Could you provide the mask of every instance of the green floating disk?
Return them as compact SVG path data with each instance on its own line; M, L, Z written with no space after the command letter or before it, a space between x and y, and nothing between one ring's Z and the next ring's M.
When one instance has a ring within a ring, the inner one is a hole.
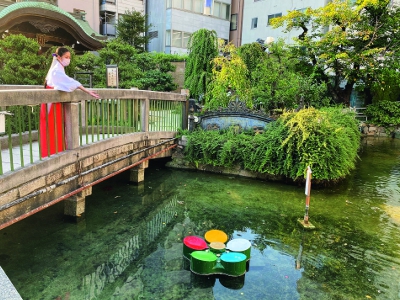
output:
M312 230L316 228L314 225L309 222L306 224L304 221L304 219L298 219L298 222L303 228L307 229Z

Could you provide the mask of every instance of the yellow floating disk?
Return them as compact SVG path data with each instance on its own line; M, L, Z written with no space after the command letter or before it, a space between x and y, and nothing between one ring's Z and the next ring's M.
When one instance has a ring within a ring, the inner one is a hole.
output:
M210 250L215 253L221 253L225 251L225 247L226 248L224 243L220 242L211 242L209 245Z
M210 230L205 233L205 238L208 243L217 242L226 243L226 242L228 239L228 237L226 233L220 230L213 229L215 230Z

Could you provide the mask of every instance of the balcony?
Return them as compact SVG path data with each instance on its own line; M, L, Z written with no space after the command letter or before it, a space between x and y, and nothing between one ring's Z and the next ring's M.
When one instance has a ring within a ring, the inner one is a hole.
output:
M116 4L115 0L102 0L100 3L100 12L107 11L112 12L116 12Z
M106 23L108 24L102 24L101 27L101 33L102 35L115 36L116 34L116 29L114 24L110 24Z

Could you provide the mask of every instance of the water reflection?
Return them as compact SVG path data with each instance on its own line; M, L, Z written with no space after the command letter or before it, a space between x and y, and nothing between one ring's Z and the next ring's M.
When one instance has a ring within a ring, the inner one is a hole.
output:
M138 224L139 231L140 233L127 240L125 244L110 256L108 261L98 266L96 270L90 274L85 276L82 284L84 292L84 299L95 299L100 296L107 283L113 283L126 269L130 264L138 258L141 252L140 251L143 247L147 247L150 243L154 242L158 236L172 220L176 217L177 213L176 209L177 203L177 198L174 198L169 202L147 222L142 222Z
M0 264L13 282L24 299L64 299L66 294L73 299L317 299L400 299L400 244L398 207L400 207L400 140L377 140L364 148L357 169L347 180L334 187L312 187L309 220L317 227L315 231L303 231L296 222L304 214L304 187L201 172L190 172L152 167L146 170L146 184L139 186L128 185L123 176L94 188L93 195L87 198L86 220L78 225L62 222L62 206L56 206L0 231ZM182 254L182 238L188 235L204 235L209 229L221 229L232 238L245 238L252 242L251 257L248 271L243 278L200 276L192 274Z

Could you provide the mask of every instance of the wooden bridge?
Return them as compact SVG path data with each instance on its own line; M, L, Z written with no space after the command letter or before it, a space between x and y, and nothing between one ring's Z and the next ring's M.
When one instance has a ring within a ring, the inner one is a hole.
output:
M143 181L145 169L150 159L169 156L176 145L175 136L179 128L187 128L188 110L186 95L182 94L134 90L110 89L101 89L97 90L102 99L89 99L87 94L80 91L68 93L53 90L16 88L0 91L0 230L18 221L65 199L65 215L78 216L85 212L85 196L90 195L92 186L117 174L129 170L131 181L138 182ZM39 116L40 104L62 102L64 131L61 138L64 142L63 151L42 158L40 149ZM1 126L5 117L6 122Z

